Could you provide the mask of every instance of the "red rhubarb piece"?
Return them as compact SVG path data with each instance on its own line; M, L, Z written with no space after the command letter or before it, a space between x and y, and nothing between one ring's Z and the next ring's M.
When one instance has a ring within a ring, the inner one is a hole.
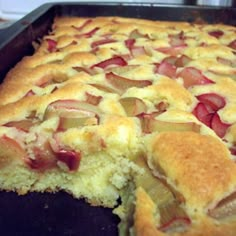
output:
M103 61L96 64L92 66L91 67L92 70L94 67L99 67L103 69L105 69L110 66L126 66L127 64L127 63L122 57L116 56L118 57L114 57Z
M211 123L211 127L220 138L223 138L225 135L227 131L227 130L230 126L230 124L225 124L227 123L222 122L218 114L216 113L215 113L212 119Z
M233 49L236 50L236 39L232 41L228 46Z
M214 83L214 82L207 78L207 77L203 75L201 71L195 68L191 67L185 67L178 75L178 77L182 77L184 82L184 86L185 88L189 88L191 86L198 85L202 85Z
M81 154L82 153L73 151L61 149L56 153L57 159L65 164L66 164L70 171L74 171L78 169L80 164L81 156Z
M116 40L112 39L100 39L102 40L94 41L91 45L91 47L94 48L98 47L98 46L111 43L116 42Z
M195 108L192 113L197 117L197 119L209 127L211 126L211 121L214 114L215 113L211 113L211 111L206 105L202 103L198 103L198 104Z
M36 146L32 148L33 158L28 158L25 160L27 165L31 168L40 171L45 171L43 170L54 168L56 165L56 157L51 148L48 142L46 142L41 146L43 147Z
M55 52L57 49L57 42L55 40L51 39L46 39L47 43L48 43L48 47L47 48L49 52Z
M224 32L220 30L213 30L215 31L211 31L207 33L212 36L217 38L217 39L221 37L222 35L223 37Z
M183 49L187 46L175 46L173 47L162 47L154 49L165 54L171 55L172 56L176 56L180 54L182 54Z
M134 45L136 40L134 39L127 39L126 41L125 39L125 44L128 49L131 50L131 47L132 49Z
M187 65L191 60L191 58L189 58L189 57L185 55L182 55L178 58L177 59L175 63L175 66L178 67L183 67Z
M236 146L233 146L229 148L230 152L232 155L236 155Z
M208 94L204 94L197 96L197 99L202 103L203 103L208 106L214 111L217 111L225 106L226 103L224 98L221 96L217 94L213 93L206 93Z
M169 56L165 58L161 61L164 62L166 62L172 65L176 65L175 64L178 58L174 56Z
M154 72L159 74L167 76L171 78L175 78L176 76L176 67L171 64L167 62L163 61L163 62L160 63L162 64L157 65Z
M88 32L77 35L74 36L77 38L81 38L82 37L89 38L93 36L93 35L101 28L97 27L92 30Z
M92 22L92 19L89 19L85 21L82 25L78 27L76 26L71 26L74 28L79 31L80 31L86 26Z
M131 51L131 55L134 57L141 55L147 54L146 53L146 51L144 47L142 46L138 47L134 46L136 47L132 47L130 51Z

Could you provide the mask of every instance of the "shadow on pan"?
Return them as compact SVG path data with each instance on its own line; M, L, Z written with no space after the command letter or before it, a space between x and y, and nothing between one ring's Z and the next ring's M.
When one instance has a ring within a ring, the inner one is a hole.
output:
M19 196L15 193L9 192L0 192L0 235L5 236L78 236L82 235L91 236L99 235L104 236L109 236L118 235L117 226L119 221L118 217L114 215L110 209L99 207L91 207L82 200L73 199L70 195L60 192L56 194L44 193L30 193L23 196Z

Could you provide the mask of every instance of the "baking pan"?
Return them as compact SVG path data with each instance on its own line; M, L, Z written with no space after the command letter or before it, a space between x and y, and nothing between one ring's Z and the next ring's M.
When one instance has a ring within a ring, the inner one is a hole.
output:
M39 39L49 31L55 16L81 16L85 17L106 16L117 16L143 18L156 20L185 21L203 23L220 23L236 25L236 8L230 8L208 7L203 8L192 5L190 6L183 6L179 5L173 6L152 4L108 3L91 3L87 4L71 3L52 3L43 5L26 16L7 29L0 32L0 82L2 82L7 72L24 56L33 54L32 42ZM42 193L31 193L24 196L19 196L15 193L9 192L0 192L0 235L7 236L20 235L25 236L30 235L39 236L55 235L59 236L80 235L107 235L112 236L118 234L117 227L119 220L116 216L112 214L112 210L99 207L90 207L85 201L74 199L66 193L60 192L56 194Z
M85 16L89 17L102 16L110 16L114 15L126 17L131 17L151 19L156 20L183 21L203 23L205 22L210 23L221 23L233 25L236 25L236 8L202 7L192 5L188 6L178 5L175 6L171 5L143 4L119 3L91 3L87 4L71 3L51 3L45 4L35 10L17 22L9 28L0 33L0 82L2 81L8 71L25 55L29 55L33 53L32 42L38 39L48 32L55 16Z

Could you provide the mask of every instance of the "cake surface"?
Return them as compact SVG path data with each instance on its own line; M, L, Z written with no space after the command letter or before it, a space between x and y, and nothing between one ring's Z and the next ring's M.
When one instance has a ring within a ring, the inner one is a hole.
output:
M65 191L77 198L83 198L92 205L114 208L114 213L119 215L121 222L119 226L120 235L234 235L236 231L236 84L236 27L224 25L201 25L184 22L166 22L116 17L81 18L77 17L62 17L55 19L50 33L44 36L39 44L34 42L35 52L32 56L24 57L7 75L0 88L0 189L25 194L32 191L49 192ZM119 198L122 203L116 208Z

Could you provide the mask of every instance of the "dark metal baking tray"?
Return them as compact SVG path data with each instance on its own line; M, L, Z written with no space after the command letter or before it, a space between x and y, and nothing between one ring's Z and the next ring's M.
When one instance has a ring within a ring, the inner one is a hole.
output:
M151 4L123 3L50 3L41 6L23 18L7 29L0 32L0 82L2 82L6 74L22 57L33 53L32 42L40 38L49 31L55 16L85 16L89 17L102 16L117 16L143 18L156 20L183 21L195 22L220 23L236 25L236 8L230 8L208 7L201 8L193 5L189 6L178 5L174 6ZM15 193L0 192L0 235L7 236L25 236L29 235L40 236L55 235L59 236L86 235L118 235L117 226L119 218L112 214L112 210L99 207L91 207L82 200L77 200L65 193L60 192L56 194L40 193L33 193L23 196L19 196Z
M236 8L202 7L192 5L188 6L178 5L175 6L171 5L143 4L119 3L91 3L87 4L71 3L50 3L41 6L17 22L9 28L0 33L0 82L2 81L8 71L25 55L29 55L33 53L32 42L47 33L55 16L69 15L70 16L86 16L90 17L101 16L110 16L115 15L119 16L152 19L156 20L183 21L195 22L220 23L236 25Z

